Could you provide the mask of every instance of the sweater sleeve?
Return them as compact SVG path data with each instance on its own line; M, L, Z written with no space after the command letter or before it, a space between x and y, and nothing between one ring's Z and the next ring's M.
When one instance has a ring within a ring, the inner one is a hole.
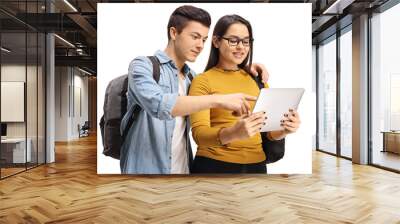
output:
M210 109L207 109L191 114L190 119L192 128L192 132L193 138L198 145L203 147L220 146L221 144L218 135L221 128L211 127L210 122ZM194 78L190 88L189 95L194 96L208 95L211 94L211 91L209 83L207 79L204 75L199 75L195 78Z

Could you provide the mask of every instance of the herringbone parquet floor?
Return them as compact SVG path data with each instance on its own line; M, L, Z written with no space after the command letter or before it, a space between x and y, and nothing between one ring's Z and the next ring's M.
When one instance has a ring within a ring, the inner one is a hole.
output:
M400 223L400 175L372 167L355 165L348 161L318 152L313 152L313 175L267 176L263 175L237 176L197 176L192 177L162 176L100 176L96 174L96 141L94 136L79 141L56 145L56 163L40 167L0 181L0 223L211 223L373 223Z

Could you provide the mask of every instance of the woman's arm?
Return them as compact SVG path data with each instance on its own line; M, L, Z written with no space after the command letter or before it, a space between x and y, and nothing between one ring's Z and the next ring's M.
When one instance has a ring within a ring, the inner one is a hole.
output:
M218 137L218 133L221 128L211 127L210 123L210 109L208 108L197 112L190 115L190 120L192 128L192 132L193 138L198 145L207 146L216 146L220 145ZM206 77L201 75L194 78L189 91L189 96L202 96L211 94L210 86Z
M219 134L219 138L222 145L223 145L227 144L236 140L246 139L251 137L260 132L261 129L265 123L266 118L265 116L265 112L259 112L244 117L239 120L233 127L224 128L220 130Z
M281 121L281 125L284 129L285 130L267 132L267 137L271 140L280 140L284 138L289 134L293 133L297 131L301 123L300 117L297 111L295 110L290 109L288 113L284 114L284 118Z

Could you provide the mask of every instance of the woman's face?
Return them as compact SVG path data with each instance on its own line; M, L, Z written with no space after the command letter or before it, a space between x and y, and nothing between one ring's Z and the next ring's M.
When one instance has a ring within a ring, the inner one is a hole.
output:
M229 67L234 65L236 66L242 63L248 54L250 47L250 39L249 32L247 28L244 24L240 23L236 23L231 25L230 25L223 37L214 40L214 43L217 48L219 48L219 56L220 64L224 65Z

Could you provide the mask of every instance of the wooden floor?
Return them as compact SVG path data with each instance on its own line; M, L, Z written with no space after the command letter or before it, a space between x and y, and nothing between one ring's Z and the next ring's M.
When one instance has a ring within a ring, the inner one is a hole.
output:
M19 167L13 168L15 167L10 168L8 167L6 168L2 167L1 170L1 178L2 178L18 173L26 170L26 168L25 167L21 168L23 167Z
M168 177L124 176L100 176L96 174L96 141L94 136L67 144L57 144L56 153L56 163L39 167L0 181L0 223L158 223L367 223L400 223L400 175L369 166L352 165L350 161L336 158L319 152L313 153L313 175L268 176L264 175L238 176L200 176L182 177L172 176Z
M400 154L398 154L390 152L383 152L376 150L378 151L374 151L373 158L373 163L379 165L391 168L391 169L400 170Z
M32 169L36 167L37 167L37 163L27 163L26 165L24 164L16 164L18 165L13 164L7 165L9 166L3 167L1 169L1 178L5 178L12 175L25 171L28 169Z

